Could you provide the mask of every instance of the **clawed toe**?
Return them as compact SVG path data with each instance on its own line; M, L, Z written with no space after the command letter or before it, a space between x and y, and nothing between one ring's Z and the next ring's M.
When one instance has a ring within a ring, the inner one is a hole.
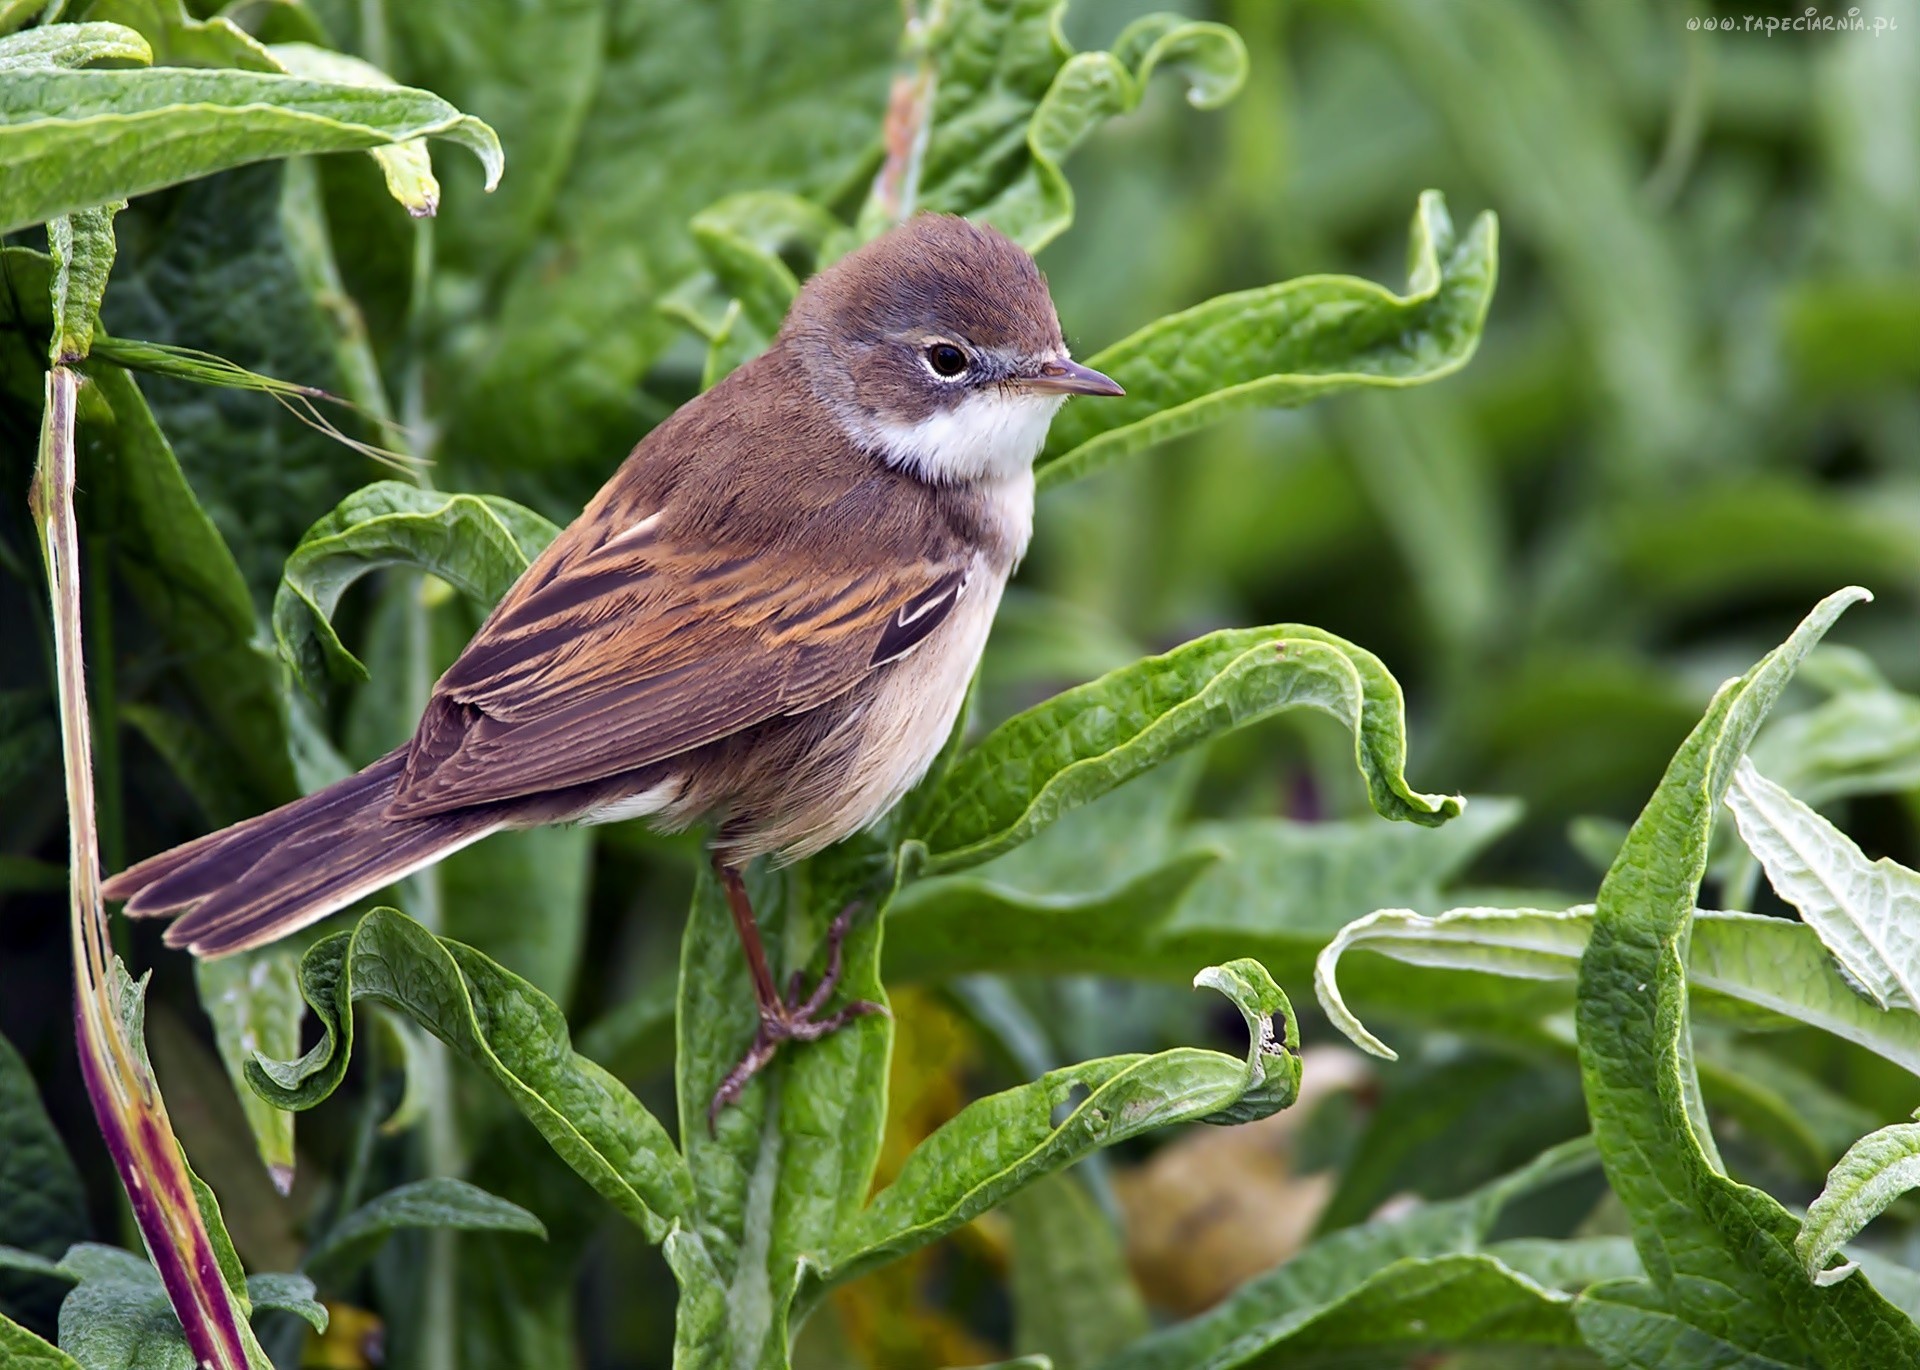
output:
M838 984L842 971L842 945L851 926L851 904L836 917L827 935L828 965L811 992L801 998L802 976L797 972L790 980L785 1000L761 1007L760 1023L750 1048L717 1088L708 1108L709 1132L713 1132L720 1112L739 1098L749 1081L774 1058L783 1042L813 1042L830 1035L858 1017L887 1013L885 1006L868 1000L854 1001L830 1014L821 1015Z

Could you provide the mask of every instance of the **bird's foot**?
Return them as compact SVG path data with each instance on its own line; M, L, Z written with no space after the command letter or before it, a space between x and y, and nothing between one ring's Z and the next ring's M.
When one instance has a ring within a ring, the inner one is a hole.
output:
M829 1035L858 1017L888 1013L884 1005L870 1001L855 1001L830 1014L821 1015L842 974L842 945L850 926L854 906L849 906L836 917L827 935L828 966L810 993L801 997L802 977L797 971L790 981L786 998L760 1002L760 1023L750 1048L717 1088L708 1108L709 1132L713 1132L720 1112L739 1098L749 1081L774 1058L783 1042L811 1042Z

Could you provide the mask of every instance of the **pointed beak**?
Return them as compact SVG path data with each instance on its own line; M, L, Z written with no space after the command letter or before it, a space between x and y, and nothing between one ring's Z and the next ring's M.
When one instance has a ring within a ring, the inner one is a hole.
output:
M1028 389L1042 393L1115 397L1124 395L1124 389L1106 375L1068 359L1063 358L1044 363L1034 375L1023 377L1020 383Z

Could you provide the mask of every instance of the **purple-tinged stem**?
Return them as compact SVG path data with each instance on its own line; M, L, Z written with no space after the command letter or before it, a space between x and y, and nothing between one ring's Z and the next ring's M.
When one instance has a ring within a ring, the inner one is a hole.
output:
M75 1014L79 1059L93 1109L152 1261L159 1272L197 1363L212 1370L249 1370L251 1334L225 1280L143 1047L128 1032L143 1017L125 996L138 993L109 949L109 929L101 897L82 628L77 533L73 511L75 476L75 414L80 376L68 365L57 364L47 374L42 435L32 501L46 565L55 637L55 659L69 818L71 927L76 979Z

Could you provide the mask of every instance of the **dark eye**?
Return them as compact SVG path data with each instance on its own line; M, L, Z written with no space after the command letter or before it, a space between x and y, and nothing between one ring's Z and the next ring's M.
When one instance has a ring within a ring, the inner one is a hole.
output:
M959 346L941 341L928 346L925 353L928 365L936 375L945 378L953 378L962 374L968 367L967 353Z

